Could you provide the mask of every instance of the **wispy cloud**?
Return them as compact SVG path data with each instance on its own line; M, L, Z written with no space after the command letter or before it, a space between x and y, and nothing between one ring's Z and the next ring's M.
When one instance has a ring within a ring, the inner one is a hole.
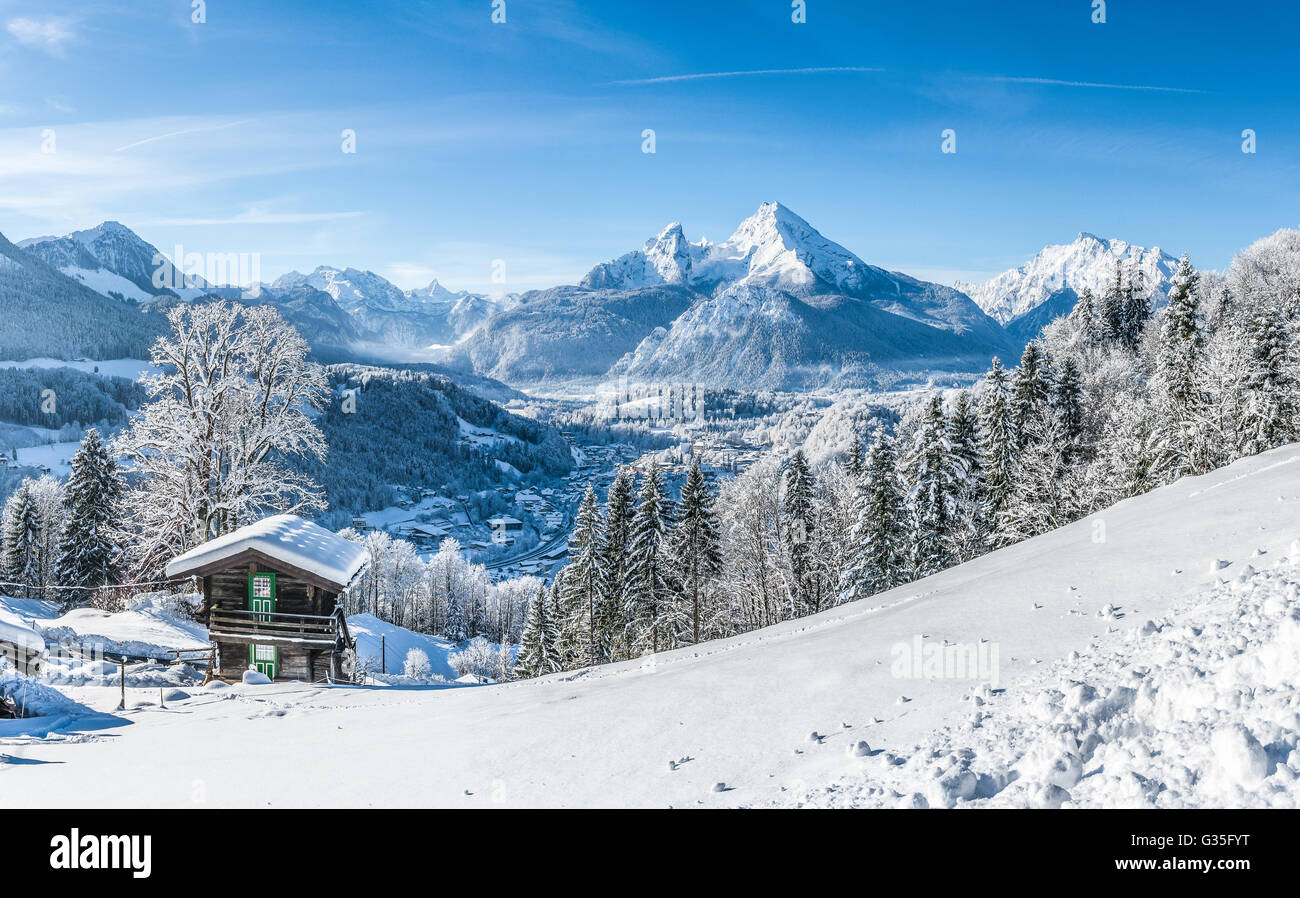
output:
M887 70L877 67L851 66L825 66L781 69L764 69L682 74L636 79L616 80L608 83L612 85L642 85L712 79L758 76L783 75L804 75L830 73L879 73Z
M320 212L316 213L288 212L271 212L263 210L250 210L236 215L222 218L196 218L188 217L147 219L137 222L140 226L165 227L240 225L251 224L297 224L323 222L358 218L368 213L362 210Z
M985 80L1003 83L1102 89L1194 94L1205 94L1209 91L1197 89L1165 86L1078 81L1035 77L997 76L985 76Z
M66 18L50 17L43 19L21 17L10 20L7 24L7 31L23 45L60 58L64 55L64 46L76 38L72 22Z

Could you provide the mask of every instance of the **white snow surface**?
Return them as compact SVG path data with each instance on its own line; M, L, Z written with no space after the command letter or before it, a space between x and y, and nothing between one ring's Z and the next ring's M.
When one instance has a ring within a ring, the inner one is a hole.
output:
M282 514L269 517L202 544L175 558L166 566L167 577L180 577L198 568L236 555L248 549L254 549L341 586L347 585L366 562L365 548L296 515Z
M146 302L153 299L152 295L139 288L135 283L107 269L88 269L75 266L66 266L60 269L63 273L105 297L115 293L125 299L140 302Z
M988 804L1173 805L1295 804L1299 721L1300 573L1300 447L1288 446L1119 504L1079 522L875 598L737 637L617 665L474 689L362 688L280 684L206 692L187 701L183 716L144 705L149 695L128 692L129 711L82 729L75 719L46 739L17 744L0 730L0 750L44 762L0 767L3 792L17 806L57 804L93 794L105 806L187 806L196 774L207 779L207 806L696 806ZM893 668L896 650L917 641L998 647L998 692L976 678L904 678ZM111 713L117 691L86 687L71 694L96 712Z

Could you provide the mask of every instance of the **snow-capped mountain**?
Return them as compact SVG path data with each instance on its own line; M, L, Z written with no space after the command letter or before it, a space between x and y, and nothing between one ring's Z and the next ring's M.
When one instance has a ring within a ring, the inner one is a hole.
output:
M1099 297L1115 281L1117 263L1123 272L1134 268L1142 273L1146 289L1152 293L1153 305L1159 307L1166 301L1171 279L1179 260L1157 247L1145 248L1114 238L1106 239L1083 231L1071 243L1046 246L1025 264L979 284L959 282L954 287L970 296L982 309L1016 335L1030 338L1043 326L1059 315L1068 313L1084 287Z
M329 295L349 315L362 341L400 350L417 350L454 344L467 332L478 326L498 305L492 300L466 291L454 292L434 281L427 287L404 291L378 274L350 267L341 269L322 265L309 274L291 272L278 278L269 288L273 295L296 288L309 288Z
M366 312L406 312L418 309L419 303L408 298L405 293L384 278L372 272L349 268L342 269L322 265L306 276L295 271L279 277L271 286L275 288L289 288L305 285L329 294L348 313Z
M190 301L204 295L212 288L201 275L191 274L183 279L176 271L170 258L118 221L106 221L93 228L74 232L62 237L40 237L21 241L18 246L102 295L144 302L159 296L176 296Z
M0 359L21 360L37 357L70 358L85 356L99 359L143 357L152 341L162 332L165 322L158 316L147 314L141 305L98 292L28 250L21 249L0 235L0 319L12 326L0 327ZM64 258L91 264L74 246L64 248L73 254Z
M681 224L672 223L639 249L594 267L577 286L526 295L518 306L488 321L466 349L475 368L509 381L543 376L624 374L640 378L677 379L731 386L778 388L866 380L878 366L925 368L952 365L984 365L991 355L1007 352L1010 342L1002 328L959 291L870 265L822 234L786 206L766 202L721 243L687 241Z

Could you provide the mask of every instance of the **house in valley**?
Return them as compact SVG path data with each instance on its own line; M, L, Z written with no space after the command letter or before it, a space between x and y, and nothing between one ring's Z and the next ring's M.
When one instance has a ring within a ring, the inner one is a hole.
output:
M251 667L273 679L315 682L350 681L355 663L355 642L349 634L339 595L364 569L368 555L363 547L296 515L275 515L202 544L173 559L165 568L168 578L196 577L201 581L203 600L198 617L207 624L216 660L209 677L237 680Z

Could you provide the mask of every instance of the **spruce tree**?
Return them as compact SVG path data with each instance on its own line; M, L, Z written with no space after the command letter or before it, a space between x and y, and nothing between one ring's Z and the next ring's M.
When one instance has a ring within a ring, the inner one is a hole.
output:
M577 514L570 553L572 561L565 569L565 591L569 614L566 624L571 633L570 640L577 652L573 662L577 667L608 661L610 649L606 632L598 624L606 587L604 524L594 488L588 485Z
M859 436L855 428L848 456L844 464L846 472L854 479L860 477L863 469L863 447Z
M954 563L953 538L956 497L960 476L951 453L941 399L936 394L929 402L912 451L904 465L909 479L913 518L913 526L911 559L913 574L918 579L945 569Z
M1164 313L1156 364L1160 388L1157 394L1161 416L1159 439L1161 446L1160 467L1174 476L1188 472L1202 472L1209 467L1196 421L1200 404L1197 383L1205 342L1200 317L1197 274L1184 253L1172 281L1168 305Z
M1072 357L1065 360L1054 385L1054 405L1060 420L1066 446L1067 460L1072 460L1078 448L1083 432L1083 384L1082 375L1076 361Z
M789 461L784 477L783 514L784 532L791 573L791 595L793 616L800 616L818 611L819 599L813 580L813 540L815 525L813 509L814 480L803 452L799 449Z
M855 493L856 517L851 539L854 549L851 564L840 579L840 601L850 601L867 597L905 582L908 552L908 532L905 491L899 476L897 460L892 441L882 432L878 432L866 459Z
M1295 438L1296 388L1287 360L1291 342L1281 315L1272 309L1261 309L1253 316L1247 328L1250 349L1245 422L1248 435L1247 452L1254 453L1267 450Z
M1078 503L1074 490L1074 481L1066 461L1066 441L1059 415L1049 413L1033 421L1030 426L1038 432L1017 461L1015 486L997 520L999 543L1008 545L1065 525L1077 517Z
M63 600L70 605L87 603L91 597L93 588L105 586L117 579L122 552L111 534L121 516L124 482L97 429L90 428L70 463L71 473L64 493L65 521L59 540L55 579L61 586L80 587L66 590Z
M1099 311L1101 335L1106 342L1124 342L1126 321L1125 290L1121 263L1117 260L1115 264L1115 273L1113 281L1102 296Z
M980 431L980 454L986 500L986 513L993 519L1000 512L1014 485L1014 466L1018 443L1018 438L1011 409L1007 376L998 359L994 357L992 366L985 379L985 387L979 407Z
M559 637L546 587L540 587L529 608L525 619L515 671L516 676L522 678L533 678L561 670L558 654L558 643Z
M1096 301L1091 291L1085 287L1081 291L1069 317L1076 325L1086 345L1095 345L1101 342L1101 331L1097 317Z
M1143 330L1152 313L1145 283L1145 274L1137 265L1136 260L1130 260L1122 291L1121 330L1121 342L1130 349L1136 349L1140 341Z
M673 646L669 623L672 613L673 588L668 549L668 535L673 519L671 501L665 492L658 463L652 462L645 473L631 522L624 594L624 612L629 646L634 650L657 652Z
M704 611L702 606L708 585L722 570L722 558L718 523L714 509L714 501L697 457L692 464L682 489L678 520L672 539L672 555L677 567L677 578L681 585L684 597L689 603L691 642L696 645L701 639Z
M966 561L979 556L987 550L988 527L984 474L981 456L976 412L969 391L962 390L956 397L948 424L948 432L952 456L959 475L953 525L953 547L957 562Z
M0 586L0 591L28 598L41 597L40 566L41 537L38 509L32 496L29 481L24 481L5 504L3 527L3 579L6 583Z
M1013 375L1011 390L1011 405L1012 417L1019 443L1022 447L1032 435L1029 426L1030 422L1047 408L1050 393L1048 364L1044 354L1036 342L1029 342L1023 351L1020 365Z
M626 569L634 504L634 475L628 467L622 466L618 470L608 490L604 518L604 593L597 626L599 633L598 640L607 647L611 658L621 656L631 658L631 652L626 640L627 623L624 612L624 596L626 580Z

